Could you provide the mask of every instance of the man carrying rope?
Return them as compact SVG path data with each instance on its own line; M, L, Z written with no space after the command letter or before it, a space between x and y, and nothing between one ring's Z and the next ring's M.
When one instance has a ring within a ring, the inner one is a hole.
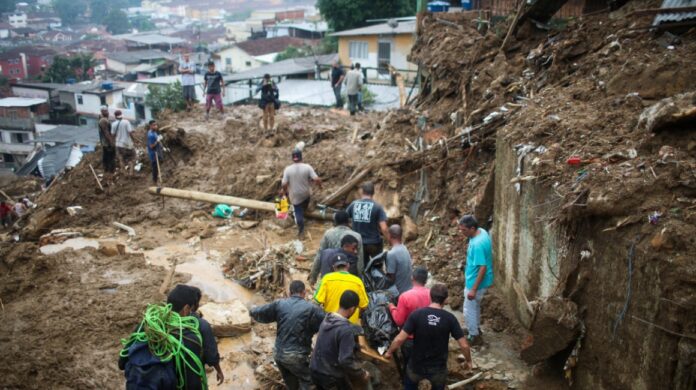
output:
M207 389L207 380L204 364L214 367L217 374L218 386L225 380L219 363L220 359L215 338L209 323L196 314L202 294L198 288L185 285L177 285L168 296L166 305L148 305L143 320L129 338L121 341L124 346L120 353L119 368L125 371L126 381L126 389L156 389L167 390L171 389L200 390Z

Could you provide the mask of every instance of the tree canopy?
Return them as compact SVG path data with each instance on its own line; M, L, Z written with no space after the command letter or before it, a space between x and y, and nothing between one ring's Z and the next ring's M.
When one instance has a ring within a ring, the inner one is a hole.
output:
M87 9L87 3L83 0L53 0L53 7L60 17L62 24L67 25L79 23L85 21L81 17Z
M59 56L54 57L51 65L46 71L43 76L43 81L47 82L62 83L66 83L70 79L75 79L78 81L82 81L90 79L91 74L90 73L94 66L94 60L91 55L77 55L73 57Z
M107 31L113 34L121 34L128 33L131 29L131 25L126 13L119 9L111 9L106 16L102 22L105 26Z
M411 16L415 14L416 4L416 0L318 0L317 5L321 14L328 23L330 27L336 31L340 31L360 27L367 25L366 20L371 19L389 18L394 17Z
M150 108L152 112L156 115L166 109L176 112L184 110L186 107L186 102L184 98L182 85L177 79L176 83L164 85L148 85L148 93L145 99L145 105Z

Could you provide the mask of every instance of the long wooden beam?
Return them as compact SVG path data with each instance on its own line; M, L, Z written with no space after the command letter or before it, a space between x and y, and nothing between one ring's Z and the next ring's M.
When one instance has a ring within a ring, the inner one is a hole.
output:
M147 192L156 195L207 202L214 204L223 204L262 211L275 212L275 204L270 202L266 202L243 198L186 190L163 187L149 187ZM305 216L317 219L331 220L333 216L331 213L323 213L316 211L310 211Z

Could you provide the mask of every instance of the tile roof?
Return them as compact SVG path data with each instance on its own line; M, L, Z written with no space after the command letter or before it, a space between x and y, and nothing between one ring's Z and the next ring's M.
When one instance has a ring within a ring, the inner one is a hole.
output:
M250 40L238 43L237 46L252 56L258 56L273 53L281 52L290 46L295 46L314 45L318 42L315 40L308 40L292 37L285 36L283 37L271 38Z

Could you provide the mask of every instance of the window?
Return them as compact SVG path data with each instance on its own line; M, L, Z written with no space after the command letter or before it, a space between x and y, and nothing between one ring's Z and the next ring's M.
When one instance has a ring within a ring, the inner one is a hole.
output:
M7 115L10 119L15 120L17 119L17 110L9 110L8 115Z
M229 66L232 64L232 59L228 57L229 58L225 58L225 63L228 67Z
M246 63L245 63L247 67L251 67L252 63L251 65L251 61L246 61Z
M363 41L349 41L349 57L356 59L368 59L368 43Z
M25 139L24 138L24 134L22 133L11 133L11 143L16 143L20 144L24 143Z
M85 118L81 118L79 119L80 125L87 125L87 119Z
M77 102L79 105L83 105L84 104L83 97L82 95L77 95Z
M106 96L100 95L100 104L103 105L107 105Z

